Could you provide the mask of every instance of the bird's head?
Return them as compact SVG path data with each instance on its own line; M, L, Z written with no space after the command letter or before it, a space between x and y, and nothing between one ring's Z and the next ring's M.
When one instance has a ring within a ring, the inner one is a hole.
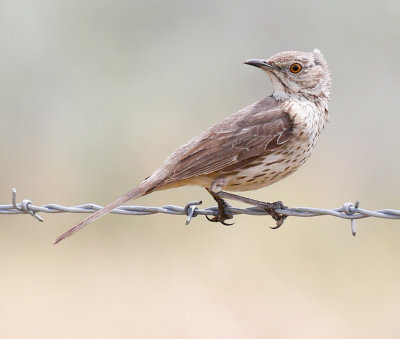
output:
M311 96L329 98L331 80L326 61L319 49L315 49L309 53L305 52L293 51L282 52L274 55L267 60L259 59L252 59L245 61L245 64L255 66L262 69L268 73L272 81L274 89L274 96L277 98L283 98L292 95L296 95Z

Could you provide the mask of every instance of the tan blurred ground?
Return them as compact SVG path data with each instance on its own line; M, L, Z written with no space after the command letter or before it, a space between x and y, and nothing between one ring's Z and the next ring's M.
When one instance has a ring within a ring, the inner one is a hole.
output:
M337 207L347 201L361 200L361 208L400 208L399 109L400 6L398 1L361 2L281 1L95 1L1 1L0 6L0 131L1 145L0 204L9 204L11 187L17 187L20 199L29 198L36 204L55 203L71 205L89 202L104 204L135 185L154 170L174 148L223 117L270 93L271 83L261 72L240 63L247 58L267 57L279 51L321 49L330 65L333 81L329 123L310 161L294 175L270 187L247 195L264 200L282 200L289 206ZM108 216L56 247L51 245L56 236L84 217L80 214L43 215L45 222L40 224L28 216L0 216L0 338L400 338L400 279L400 221L359 220L357 238L351 237L349 222L328 217L304 219L289 218L281 230L270 231L271 218L238 216L234 227L222 227L198 217L186 228L183 217L159 215L140 217ZM179 204L202 198L207 206L213 204L207 193L196 187L152 194L135 202L148 205Z

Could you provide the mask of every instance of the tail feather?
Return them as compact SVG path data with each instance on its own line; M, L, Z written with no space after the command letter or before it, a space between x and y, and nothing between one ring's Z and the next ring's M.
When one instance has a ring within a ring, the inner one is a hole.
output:
M91 215L77 224L72 228L64 233L55 240L54 245L77 232L96 220L108 213L112 210L120 206L129 200L137 198L147 194L153 189L156 185L153 180L146 180L141 184L117 199Z

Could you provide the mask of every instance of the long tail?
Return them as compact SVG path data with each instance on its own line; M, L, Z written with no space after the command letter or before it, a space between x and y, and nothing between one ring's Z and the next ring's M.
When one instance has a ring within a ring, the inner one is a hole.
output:
M150 178L145 181L125 194L96 212L91 215L57 238L53 243L56 244L80 230L101 217L108 213L112 210L120 206L129 200L137 198L147 194L154 189L158 182Z

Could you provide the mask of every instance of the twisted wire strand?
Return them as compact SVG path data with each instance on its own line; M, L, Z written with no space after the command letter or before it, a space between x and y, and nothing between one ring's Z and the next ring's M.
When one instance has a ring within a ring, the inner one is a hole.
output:
M299 207L280 209L274 211L285 216L304 217L331 216L351 220L352 235L356 235L355 224L355 220L369 217L389 219L400 219L400 210L388 209L375 210L375 211L359 208L359 201L354 204L349 202L338 208L332 209L325 209L306 207ZM29 214L40 221L44 220L36 213L92 213L102 208L101 206L91 203L68 207L57 204L48 204L41 206L34 205L31 201L26 199L19 203L16 202L16 190L12 189L12 204L0 205L0 214ZM204 215L213 216L218 215L218 207L211 207L200 209L198 206L203 202L199 201L193 201L182 207L173 205L167 205L159 207L145 206L120 206L109 213L128 215L147 215L161 213L175 215L183 215L187 216L186 225L188 225L193 217L200 215ZM242 214L260 216L269 214L268 212L258 207L238 208L229 206L226 211L233 215L237 215Z

